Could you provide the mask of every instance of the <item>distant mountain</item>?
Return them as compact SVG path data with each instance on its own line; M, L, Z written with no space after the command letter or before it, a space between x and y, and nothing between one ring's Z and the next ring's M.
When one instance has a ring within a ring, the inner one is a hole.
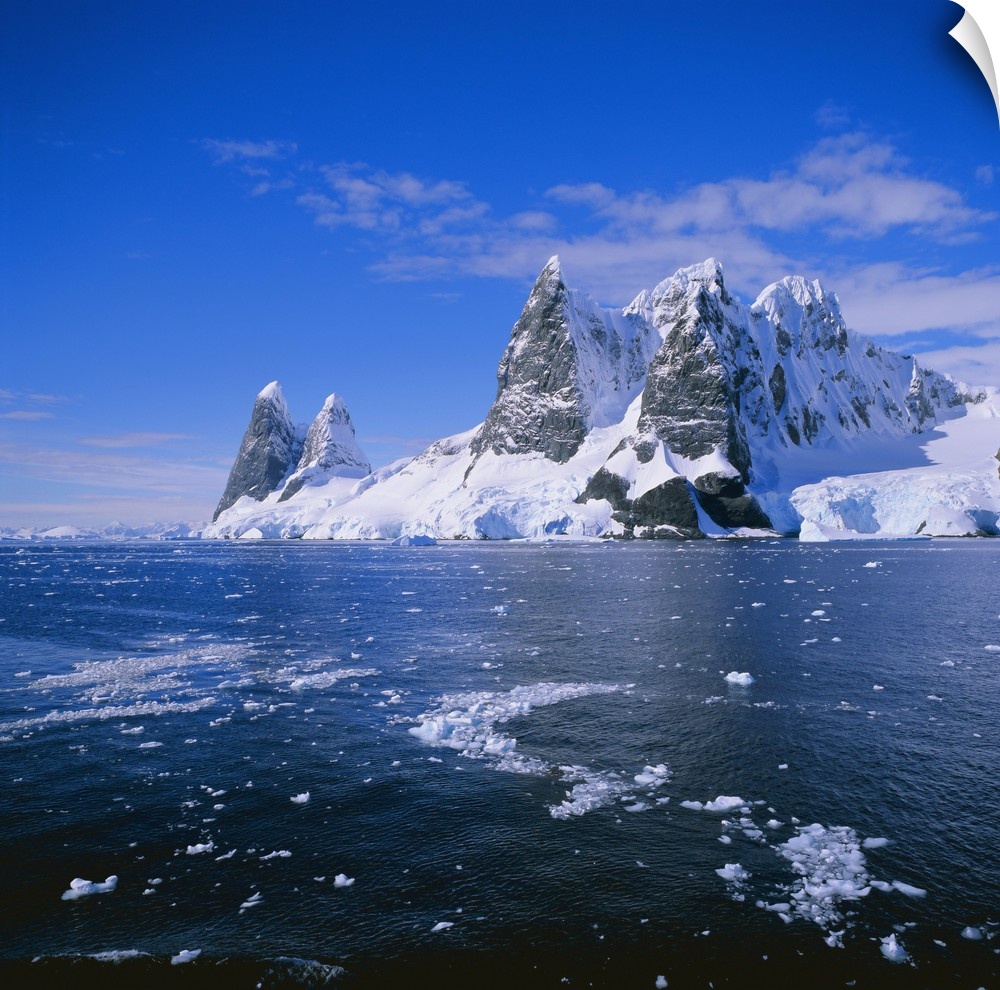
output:
M721 265L712 260L679 271L620 310L602 308L589 296L567 287L557 257L542 268L498 365L496 397L482 425L372 473L341 401L332 395L308 432L293 423L276 382L258 395L248 429L208 537L300 537L314 539L395 539L401 536L509 539L563 535L671 538L782 533L816 539L858 535L997 535L1000 515L1000 394L996 388L970 388L847 329L836 296L817 282L794 275L769 286L747 307L728 291Z
M120 522L114 522L106 526L94 528L82 528L68 525L44 528L0 528L0 539L45 540L120 540L143 539L166 540L195 539L200 536L205 523L192 524L180 522L167 522L150 524L145 526L130 527Z

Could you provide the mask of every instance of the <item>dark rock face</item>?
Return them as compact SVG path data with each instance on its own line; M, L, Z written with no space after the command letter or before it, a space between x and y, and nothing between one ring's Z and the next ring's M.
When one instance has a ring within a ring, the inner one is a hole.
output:
M225 490L213 516L213 521L243 496L249 496L260 501L277 488L298 461L302 442L291 419L279 386L274 381L256 397L250 422L243 438L239 452L231 470Z
M779 413L781 408L784 403L786 395L786 378L782 365L777 364L772 371L769 380L769 387L772 397L775 414Z
M721 268L713 262L691 270L686 283L669 284L661 296L653 299L654 318L664 339L650 366L642 399L639 427L642 432L652 433L672 451L693 460L720 450L745 482L749 482L750 454L739 415L740 404L739 383L735 383L720 348L735 347L742 334L736 319L738 305L725 288Z
M591 479L583 493L577 498L577 502L585 503L593 499L605 499L611 504L615 521L621 524L626 538L633 538L637 528L648 538L672 538L685 539L700 538L704 535L699 527L698 516L690 488L685 479L678 477L670 479L633 500L627 498L629 483L603 466Z
M537 452L558 463L564 463L575 454L585 437L587 427L581 396L576 383L576 348L567 330L568 294L557 262L553 259L541 272L514 328L498 369L498 388L495 401L471 449L476 457L488 449L498 454Z
M713 521L724 528L741 528L764 529L772 527L771 521L753 497L744 490L744 486L738 480L723 478L717 475L708 475L695 480L693 489L700 505Z

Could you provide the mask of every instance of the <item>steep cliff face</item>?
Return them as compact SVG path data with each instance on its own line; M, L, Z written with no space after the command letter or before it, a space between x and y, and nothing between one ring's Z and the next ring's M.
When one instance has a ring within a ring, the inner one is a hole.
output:
M641 385L649 358L659 341L646 322L601 307L587 295L566 288L558 258L553 258L544 266L515 325L499 366L497 396L471 447L474 458L489 450L498 455L538 452L555 463L565 463L576 454L591 429L617 421Z
M271 382L256 396L250 421L228 479L226 487L213 516L213 522L242 497L247 496L259 501L278 488L299 458L302 447L302 436L291 419L283 394L277 382Z

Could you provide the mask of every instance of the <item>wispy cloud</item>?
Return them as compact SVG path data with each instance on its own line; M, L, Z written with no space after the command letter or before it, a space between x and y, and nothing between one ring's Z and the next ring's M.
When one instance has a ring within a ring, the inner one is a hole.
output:
M325 182L322 191L311 191L300 195L296 201L312 213L317 224L333 228L343 226L390 235L434 239L453 229L481 224L488 213L488 205L475 200L464 183L447 180L425 180L408 173L391 173L360 163L340 163L319 168Z
M86 446L109 449L145 448L162 447L177 441L196 439L188 434L170 433L134 432L113 436L80 438L79 443Z
M69 401L67 397L43 393L0 388L0 419L11 421L32 422L53 419L55 415L51 408ZM13 406L17 408L2 408Z
M209 152L218 164L222 164L237 161L281 160L293 156L297 150L295 142L271 140L260 141L220 139L203 139L200 143L203 149Z
M999 214L971 205L963 191L922 173L890 140L856 130L823 137L797 158L763 177L741 175L674 190L618 190L598 182L560 183L527 198L521 210L502 216L461 180L387 171L361 162L326 165L286 163L286 173L257 182L257 194L295 187L294 201L318 224L343 239L360 234L358 245L373 255L369 271L387 281L439 280L461 276L530 280L549 256L558 253L572 282L609 303L623 303L683 266L713 256L724 262L732 288L750 295L789 272L819 277L840 294L851 325L875 335L903 335L940 327L982 328L995 325L1000 269L941 270L891 258L913 254L925 257L927 244L945 251L995 232ZM212 153L240 168L257 167L288 153L282 142L217 142ZM817 121L826 129L843 128L848 114L830 104L817 112ZM981 189L993 179L993 167L983 166L974 178Z
M204 459L104 452L92 449L77 449L71 446L58 447L13 443L0 443L0 470L7 469L14 475L28 477L42 481L65 483L88 489L134 493L143 492L152 495L179 495L195 493L218 493L225 485L228 469Z

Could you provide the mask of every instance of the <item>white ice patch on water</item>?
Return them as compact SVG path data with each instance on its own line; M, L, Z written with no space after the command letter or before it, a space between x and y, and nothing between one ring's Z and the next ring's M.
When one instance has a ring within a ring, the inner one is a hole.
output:
M897 940L895 934L890 934L889 936L880 940L881 942L880 950L884 957L890 961L897 963L905 961L910 957L904 948Z
M841 903L866 897L871 889L865 858L855 831L845 826L826 827L816 823L795 829L798 834L777 847L779 854L789 861L798 878L794 883L782 889L791 896L791 913L813 922L829 932L842 921Z
M371 668L345 668L343 669L326 670L314 673L304 673L292 677L288 683L291 690L298 692L328 688L345 679L353 679L377 675L378 671ZM288 672L288 667L283 669Z
M73 900L95 894L115 891L119 878L114 874L102 882L91 881L81 878L74 878L70 883L70 888L62 894L61 900Z
M291 796L290 800L293 804L300 805L304 805L310 801L310 792L307 791L302 793Z
M439 707L416 717L417 724L409 729L410 734L430 745L455 749L468 758L498 757L513 754L517 745L517 739L498 730L498 726L504 725L512 718L530 713L533 709L558 703L566 700L621 691L624 686L590 683L541 683L530 686L518 686L507 692L477 692L442 696Z
M240 914L249 909L263 902L263 896L261 892L257 891L240 905Z
M633 685L587 683L542 683L518 687L505 692L474 692L443 696L437 708L417 716L408 732L428 745L453 749L466 758L492 760L497 770L545 777L558 769L561 781L571 785L563 801L548 807L553 818L566 820L607 805L620 798L627 802L629 811L642 811L654 806L638 799L634 792L637 784L646 789L646 797L653 797L656 789L669 779L669 770L665 764L647 765L630 779L614 771L600 771L578 765L555 765L519 752L516 738L500 729L514 717L527 715L535 709L578 698L614 693L628 689Z
M193 961L200 955L202 950L198 949L194 950L183 949L177 954L171 957L171 965L179 965L188 963Z
M732 671L725 675L724 680L729 684L747 687L754 683L755 679L749 672L743 672Z
M355 878L352 878L343 873L340 873L335 876L334 881L335 887L340 888L351 886L355 883Z

